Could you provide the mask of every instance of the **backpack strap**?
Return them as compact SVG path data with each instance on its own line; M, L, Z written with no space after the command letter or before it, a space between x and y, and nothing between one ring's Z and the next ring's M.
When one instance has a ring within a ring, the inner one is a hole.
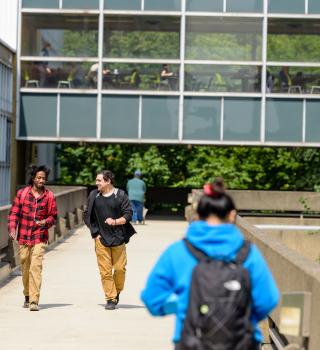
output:
M115 188L114 191L115 198L119 199L120 201L121 194L120 196L121 192L119 189L120 188Z
M183 241L185 244L190 253L198 260L201 261L209 259L212 260L204 252L199 249L195 247L185 238L184 237Z
M239 265L242 265L247 258L248 255L250 250L251 242L247 240L245 240L241 248L239 249L237 254L235 258L235 263Z

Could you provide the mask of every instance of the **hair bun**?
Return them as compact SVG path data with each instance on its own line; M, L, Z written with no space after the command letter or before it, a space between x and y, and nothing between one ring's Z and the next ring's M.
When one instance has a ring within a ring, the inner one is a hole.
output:
M208 183L203 186L204 194L210 197L217 197L224 193L224 189L223 188L219 186L214 183Z

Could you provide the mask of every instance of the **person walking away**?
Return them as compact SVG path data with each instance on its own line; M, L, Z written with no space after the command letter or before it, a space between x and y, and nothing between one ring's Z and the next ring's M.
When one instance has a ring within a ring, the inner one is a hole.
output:
M145 182L141 179L141 175L142 175L140 170L136 170L134 174L134 178L133 178L127 182L127 188L128 196L132 206L133 210L133 214L132 221L134 224L138 221L139 223L143 223L144 219L143 217L143 213L144 199L146 191L146 186Z
M173 340L175 344L175 350L185 350L196 349L207 350L212 349L257 350L262 340L262 335L258 327L258 322L264 319L277 304L279 299L279 293L271 273L259 250L255 245L245 241L242 234L234 224L236 219L236 211L234 203L230 196L223 191L219 191L211 183L204 187L204 193L199 202L197 209L200 220L191 223L187 231L185 239L174 243L166 249L153 268L141 296L142 300L152 315L161 316L172 313L176 315L176 322Z
M38 167L33 166L31 170L31 175L28 186L23 188L18 191L9 213L8 222L9 237L19 243L19 252L21 263L23 286L23 292L25 297L24 308L30 308L30 311L39 311L38 305L40 296L42 265L43 258L48 240L48 229L55 224L57 216L56 202L52 191L48 190L45 185L49 175L49 169L43 165Z
M84 213L84 222L89 228L95 243L95 250L106 302L105 310L114 310L119 301L119 296L124 287L127 261L126 248L125 244L129 242L130 237L136 232L130 223L132 216L132 209L128 198L124 191L114 187L114 174L108 170L103 170L96 175L96 183L97 189L92 191L89 195L87 203L87 207Z

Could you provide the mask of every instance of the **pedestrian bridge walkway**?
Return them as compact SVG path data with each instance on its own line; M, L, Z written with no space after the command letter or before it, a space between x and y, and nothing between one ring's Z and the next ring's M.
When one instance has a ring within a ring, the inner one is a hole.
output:
M182 237L187 225L185 221L148 221L145 225L137 226L138 235L134 236L127 248L128 257L127 276L125 289L121 295L118 309L111 311L104 310L104 296L101 285L94 250L94 245L88 230L84 227L78 228L73 235L45 255L43 274L42 290L40 300L40 312L31 312L27 309L22 308L23 299L21 275L18 273L5 284L0 286L0 349L5 350L136 350L166 350L172 348L171 341L173 330L173 318L152 318L141 303L139 296L151 267L163 249L173 241Z

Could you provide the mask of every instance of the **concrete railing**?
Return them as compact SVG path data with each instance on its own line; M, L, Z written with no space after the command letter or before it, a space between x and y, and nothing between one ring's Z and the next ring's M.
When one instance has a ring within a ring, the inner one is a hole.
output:
M71 186L48 186L49 189L53 191L56 199L58 211L58 218L55 226L49 230L49 245L57 241L63 237L72 229L77 225L83 224L82 223L83 208L86 202L87 196L87 188L78 186L75 187ZM11 206L0 207L0 280L5 278L11 271L15 267L19 265L18 246L16 242L12 242L9 238L7 227L7 220L9 211Z
M316 192L305 192L283 191L262 191L240 190L229 190L226 192L231 195L234 200L238 210L243 210L256 211L267 210L281 212L300 212L309 211L320 212L320 193ZM186 208L186 215L192 215L193 209L195 208L196 204L203 193L203 190L195 189L191 191L188 197L188 201L192 206Z
M310 337L308 350L319 350L320 338L319 326L320 322L320 264L304 257L286 246L283 242L258 229L253 226L243 218L238 217L237 224L240 229L246 237L248 239L258 246L266 260L274 276L281 293L292 292L311 292ZM277 326L279 323L279 308L270 316Z

